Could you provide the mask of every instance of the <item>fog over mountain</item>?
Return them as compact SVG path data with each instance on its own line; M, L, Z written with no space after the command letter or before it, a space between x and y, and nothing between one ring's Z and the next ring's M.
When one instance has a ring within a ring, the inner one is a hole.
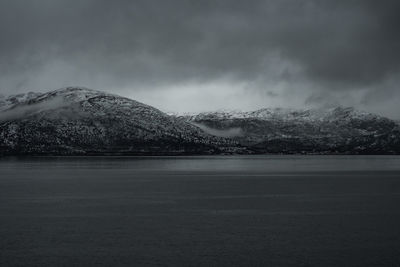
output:
M198 155L221 154L263 154L267 153L302 154L400 154L400 125L394 121L381 116L349 108L340 107L325 109L298 110L278 108L268 108L247 112L234 111L210 112L181 116L167 114L149 105L127 98L87 88L67 87L43 93L30 93L0 98L0 156L5 155Z
M310 0L294 1L288 0L250 1L222 0L186 1L118 0L114 1L96 0L69 1L65 0L18 1L12 0L0 0L0 94L6 95L30 92L43 92L67 86L82 86L104 90L137 100L156 107L164 111L187 112L198 112L223 108L230 109L254 110L267 107L310 108L349 106L386 116L393 119L400 119L399 99L400 63L400 37L398 33L400 2L393 0L374 1L370 0L348 1Z

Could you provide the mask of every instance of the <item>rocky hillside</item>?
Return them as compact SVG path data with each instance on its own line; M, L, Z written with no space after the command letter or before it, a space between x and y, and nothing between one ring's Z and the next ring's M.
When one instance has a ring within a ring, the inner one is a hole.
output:
M332 109L318 110L265 109L249 112L216 112L202 113L190 116L182 116L181 118L201 128L210 134L232 138L256 153L334 153L357 154L400 154L400 126L394 121L374 114L358 111L352 108L345 108L340 107Z
M358 111L352 108L338 108L323 110L263 109L250 112L213 112L182 116L168 115L152 107L130 99L107 93L83 88L69 87L45 93L30 93L5 97L0 95L0 155L102 155L106 154L131 155L173 155L239 153L245 154L264 153L294 153L385 154L400 154L400 127L398 123L380 116Z
M7 97L0 97L0 155L7 155L48 154L55 155L93 154L131 154L135 155L170 154L207 154L236 152L240 150L235 142L207 134L198 128L186 122L164 113L152 107L130 99L98 91L82 88L69 87L42 94L32 93Z

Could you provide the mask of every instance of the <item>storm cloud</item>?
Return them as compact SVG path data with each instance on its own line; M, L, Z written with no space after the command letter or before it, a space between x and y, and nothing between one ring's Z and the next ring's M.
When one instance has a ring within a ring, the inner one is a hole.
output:
M399 99L400 65L399 1L348 0L338 1L319 0L229 1L187 1L118 0L114 1L96 0L69 1L65 0L0 0L0 94L10 94L31 91L43 91L76 85L113 92L136 99L169 111L200 111L219 108L250 109L274 106L304 108L302 107L348 105L400 119Z

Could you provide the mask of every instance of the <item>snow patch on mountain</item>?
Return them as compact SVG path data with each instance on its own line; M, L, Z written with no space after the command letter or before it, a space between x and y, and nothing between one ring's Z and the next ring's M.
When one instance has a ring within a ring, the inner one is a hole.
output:
M356 110L350 107L338 107L327 109L319 109L299 110L279 108L269 108L246 112L236 111L226 111L206 112L181 118L201 126L211 134L216 131L223 131L235 128L241 128L241 135L231 137L242 145L256 150L261 153L329 153L384 154L388 153L393 154L400 153L400 127L396 122L378 115Z
M29 97L20 97L11 105L7 104L7 108L0 111L0 154L76 154L95 153L160 154L203 154L215 153L219 151L237 150L235 141L224 139L207 134L199 128L183 120L166 114L155 108L137 101L116 95L80 87L68 87Z
M190 120L214 119L216 120L221 119L225 120L234 119L249 119L272 120L276 119L284 121L296 120L311 121L329 120L348 117L355 118L374 118L378 117L377 115L357 110L351 107L334 107L336 108L322 109L311 109L303 110L283 108L266 108L253 111L227 110L223 110L212 112L206 112L195 114L186 114L180 115L187 118Z
M204 154L227 153L344 153L367 154L400 154L400 127L398 123L381 116L345 107L322 109L299 110L279 108L267 108L254 111L232 111L224 110L183 115L167 114L155 108L137 101L116 95L81 87L68 87L44 93L29 93L0 98L0 154L52 154L56 155L117 153L128 154Z

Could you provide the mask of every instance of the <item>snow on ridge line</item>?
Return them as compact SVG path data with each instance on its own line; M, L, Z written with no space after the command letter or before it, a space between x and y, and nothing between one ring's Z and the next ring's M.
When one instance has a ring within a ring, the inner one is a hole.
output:
M222 110L211 112L203 112L196 115L185 115L193 120L194 119L210 118L219 119L255 119L268 120L272 119L287 120L305 120L314 121L327 119L331 119L339 117L345 118L349 117L363 119L367 117L370 118L383 118L381 116L363 111L357 110L352 107L343 107L339 106L339 107L324 109L323 108L317 109L306 109L274 108L265 108L253 111L240 111L234 110L232 111Z
M28 105L37 102L47 101L55 97L61 97L65 100L69 102L77 102L86 101L92 98L101 96L108 97L113 97L116 99L126 100L135 104L139 105L148 106L148 105L126 97L97 90L87 88L83 87L64 87L59 89L53 90L43 93L34 93L30 92L25 94L21 94L17 95L19 100L17 101L7 101L0 98L0 111L9 109L13 107L13 106L26 104L29 101ZM14 99L16 96L10 96L6 99Z
M291 120L295 119L306 120L321 120L330 117L332 118L338 116L345 117L350 115L354 118L365 118L366 116L375 117L379 117L377 115L362 111L356 110L350 107L335 107L337 108L321 109L308 109L272 108L265 108L252 111L229 110L223 109L217 111L197 113L189 112L183 113L167 112L168 115L178 117L190 117L194 118L209 117L224 119L249 119L253 118L260 119L274 119ZM129 98L101 91L79 86L70 86L61 88L44 93L36 93L30 92L25 94L21 94L10 96L7 98L0 98L0 112L12 108L13 106L20 105L32 100L43 101L57 96L61 96L66 100L74 102L84 101L97 96L112 96L117 98L126 99L134 103L154 108L154 107L145 104ZM118 100L115 104L121 104Z
M61 108L71 107L68 112L73 111L76 115L77 112L84 113L89 109L93 112L97 111L101 112L109 110L109 114L132 114L136 113L139 117L142 114L146 114L155 117L160 116L164 117L168 115L153 107L129 98L91 89L79 87L66 87L44 93L36 94L35 97L27 98L22 101L18 101L11 103L6 103L2 106L0 101L0 122L17 119L29 115L45 111L54 110Z

